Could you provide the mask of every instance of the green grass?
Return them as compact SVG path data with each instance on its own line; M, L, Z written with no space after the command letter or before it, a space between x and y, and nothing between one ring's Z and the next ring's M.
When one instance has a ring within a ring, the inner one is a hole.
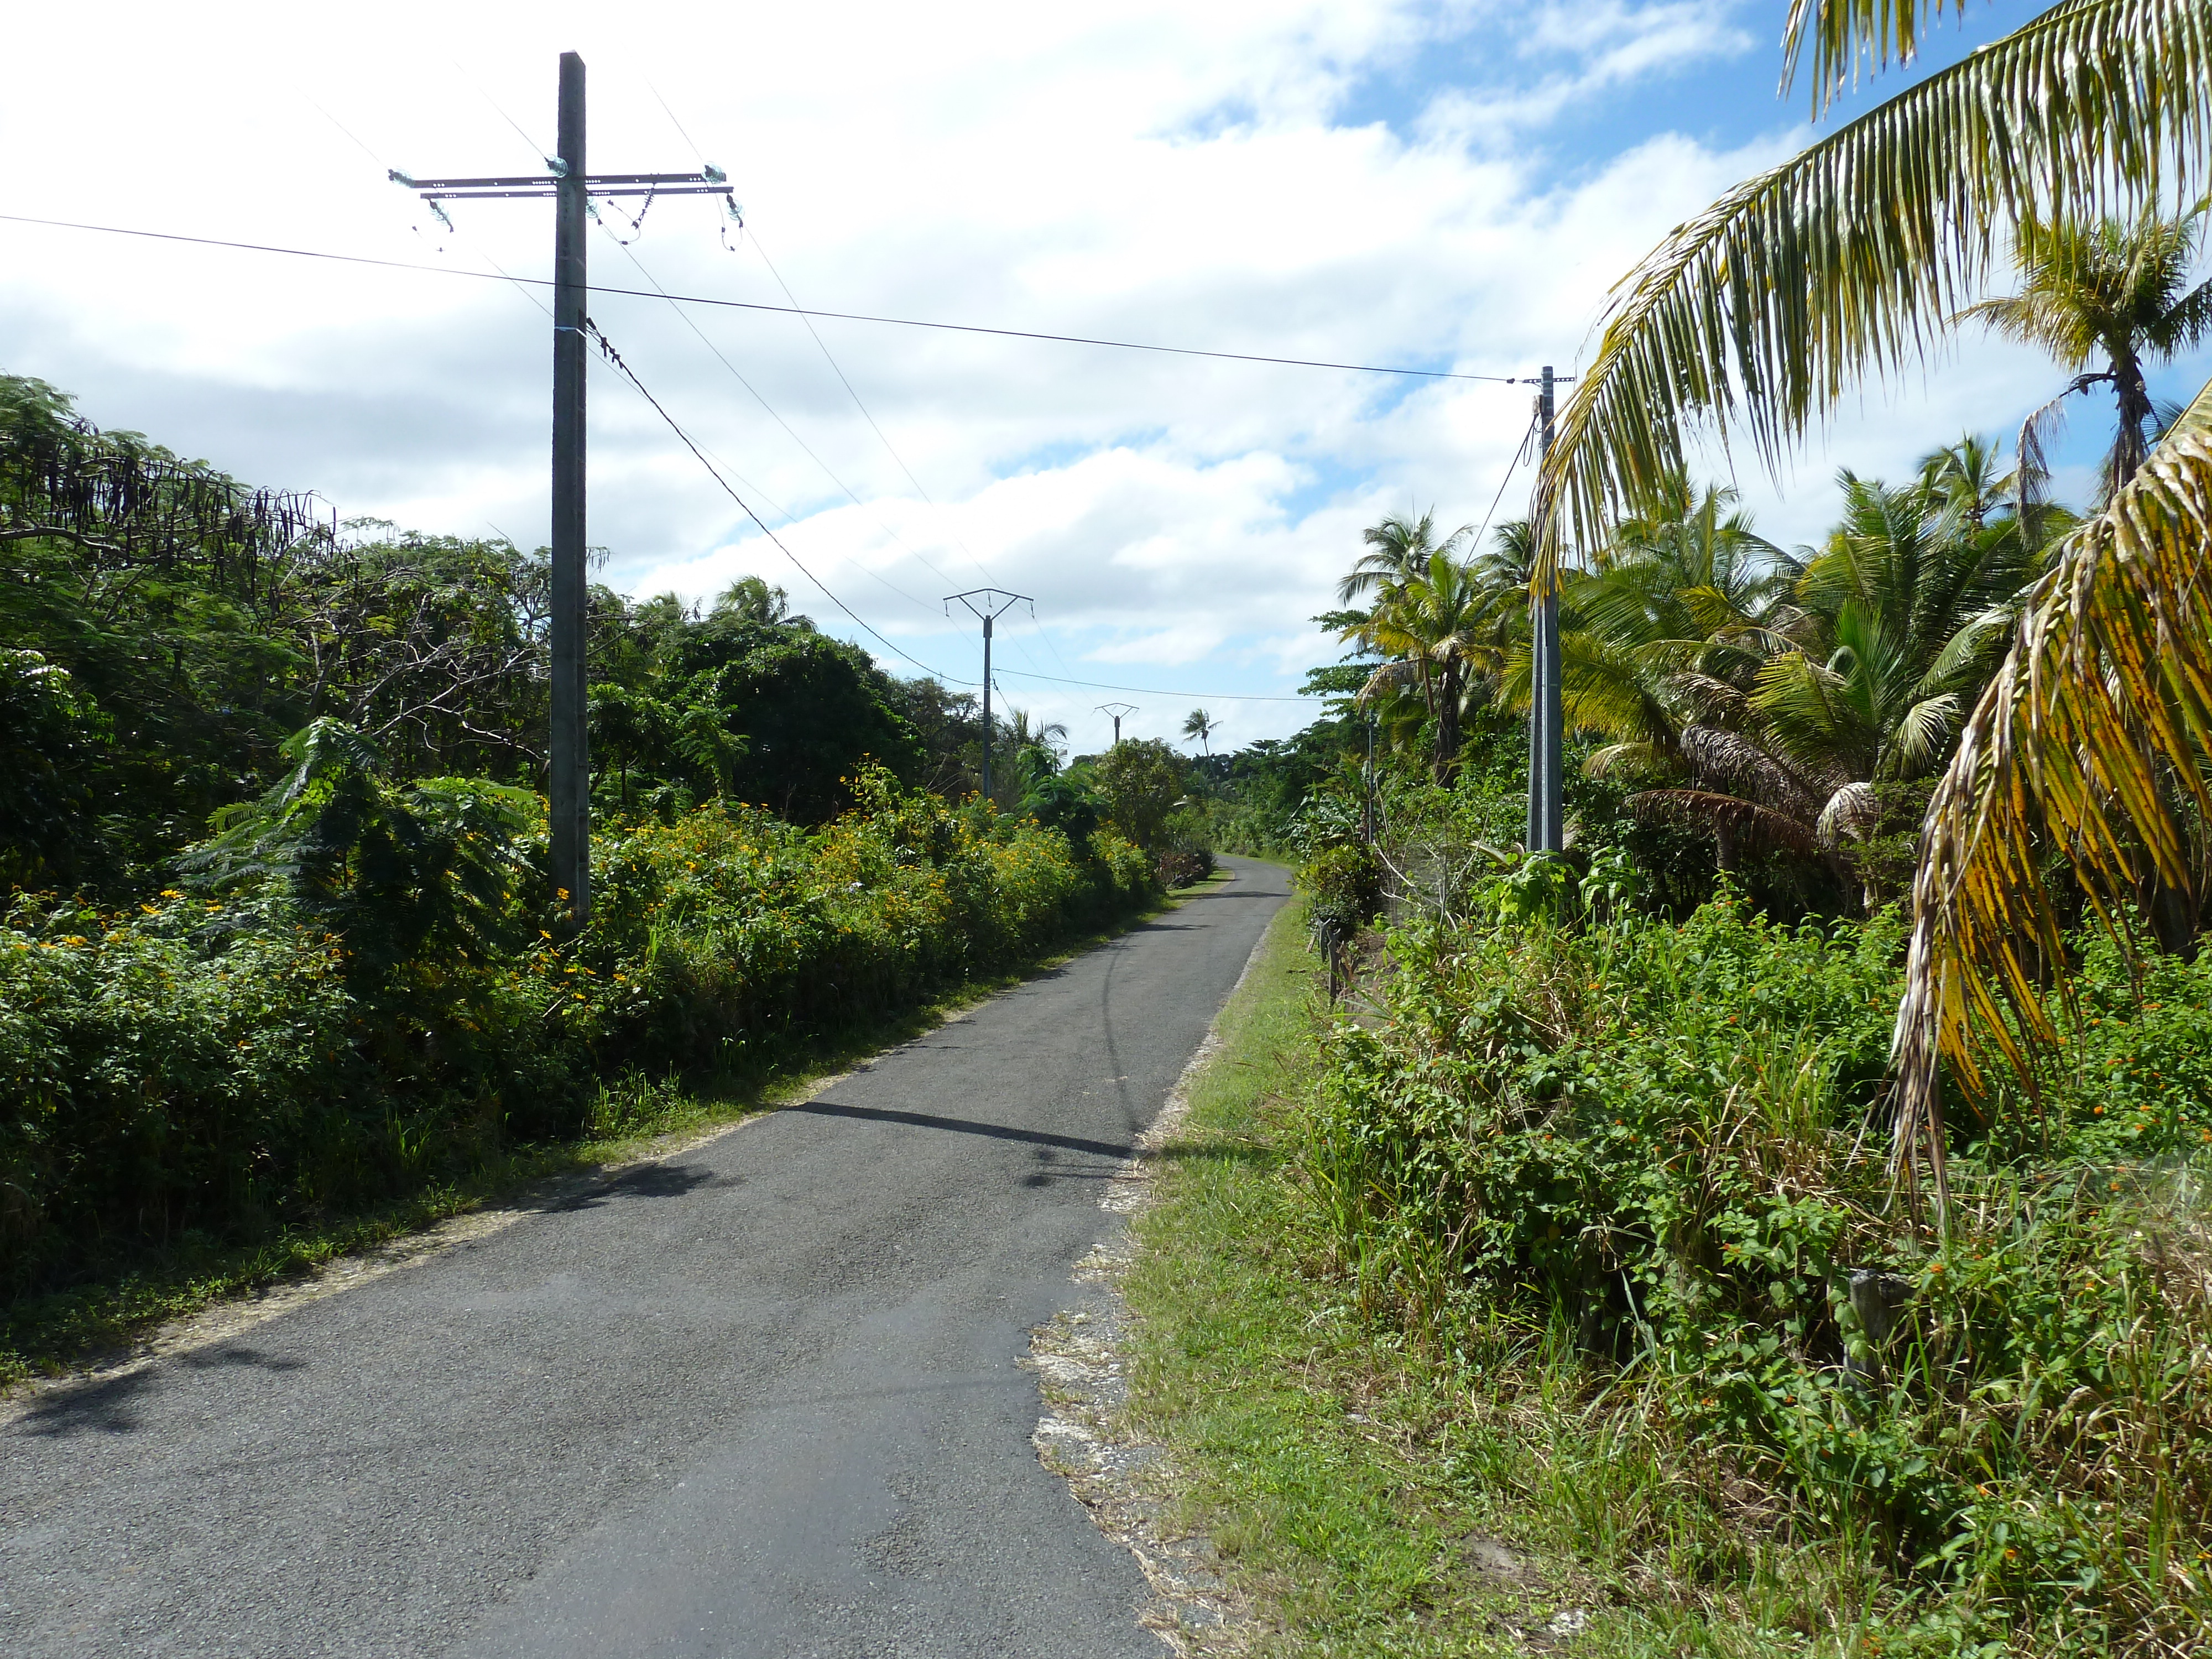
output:
M1559 1640L1553 1620L1581 1624L1571 1650L1595 1656L1806 1652L1806 1606L1841 1608L1840 1644L1856 1650L1848 1585L1826 1582L1817 1559L1764 1555L1754 1534L1714 1515L1682 1455L1572 1358L1559 1333L1472 1327L1459 1347L1440 1353L1361 1316L1356 1273L1341 1262L1296 1157L1297 1121L1310 1088L1321 971L1303 936L1303 907L1283 910L1219 1025L1222 1047L1190 1086L1191 1112L1165 1160L1158 1202L1139 1223L1139 1252L1125 1289L1137 1316L1132 1404L1141 1426L1170 1448L1187 1485L1187 1520L1208 1532L1261 1612L1263 1652L1339 1656L1464 1656L1525 1653Z
M859 1060L921 1035L960 1012L1219 885L1229 878L1224 872L1119 924L1063 946L1012 973L973 980L896 1019L848 1030L759 1072L734 1074L702 1087L621 1079L603 1085L586 1134L580 1139L514 1146L450 1179L430 1183L396 1203L293 1228L249 1243L220 1243L191 1235L82 1284L0 1308L0 1393L33 1376L58 1375L113 1355L162 1326L217 1304L316 1273L332 1263L459 1215L518 1198L544 1182L597 1171L653 1157L689 1139L803 1098Z

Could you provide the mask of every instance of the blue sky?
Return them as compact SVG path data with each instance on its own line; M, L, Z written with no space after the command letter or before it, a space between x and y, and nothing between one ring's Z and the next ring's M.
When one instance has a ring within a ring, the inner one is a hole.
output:
M538 204L468 207L449 236L383 176L527 168L550 129L554 55L573 47L591 64L594 164L613 169L723 165L747 204L747 231L726 238L703 204L659 204L635 246L594 246L599 283L781 303L780 275L807 305L1279 355L1514 374L1583 356L1607 289L1671 227L1809 135L1806 94L1777 98L1781 5L1679 0L1583 6L1135 0L1109 7L829 5L765 15L680 4L533 9L398 0L371 16L276 5L54 9L19 25L0 143L8 212L344 252L459 270L544 274L550 234ZM1001 635L1001 690L1097 747L1109 698L1139 703L1130 731L1170 735L1195 701L1224 716L1224 742L1283 734L1311 712L1287 695L1331 647L1306 623L1382 512L1434 507L1447 524L1521 510L1528 475L1507 476L1530 395L1522 386L1384 379L822 322L819 343L795 320L605 295L593 315L801 562L902 652L957 680L978 674L975 631L943 615L944 593L989 582L1036 597ZM103 423L139 428L255 480L319 490L345 513L534 544L544 538L547 321L533 298L501 285L0 225L0 366L64 386ZM616 586L699 597L757 571L837 632L856 633L621 381L592 385L592 531ZM1819 533L1840 464L1891 477L1965 428L2006 433L2063 378L2026 353L1966 339L1932 370L1854 398L1777 483L1739 478L1766 532L1787 543ZM2005 3L1939 30L1932 68L2030 15ZM2106 415L2084 399L2067 453L2077 487ZM2168 393L2192 391L2212 363L2166 375Z

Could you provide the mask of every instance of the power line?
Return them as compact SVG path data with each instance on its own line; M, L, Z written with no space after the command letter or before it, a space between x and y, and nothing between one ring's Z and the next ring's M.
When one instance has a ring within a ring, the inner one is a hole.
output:
M679 316L739 383L755 399L771 417L776 420L800 447L858 505L861 504L850 489L845 488L842 482L798 435L743 374L728 360L703 332L689 313L672 301L671 308ZM487 105L504 120L516 133L531 150L542 152L542 147L526 132L523 130L495 100L492 98L488 90L474 80L456 59L454 63L454 68L466 78L483 99ZM720 457L714 457L711 464L718 464L726 469L732 477L778 512L787 525L797 522L797 515L778 502L758 485L751 483L734 467L720 460ZM657 280L632 251L629 242L613 233L595 213L591 215L594 222L599 223L599 228L621 248L646 279L657 290L665 291ZM870 577L891 592L926 610L926 602L900 588L886 578L856 560L848 557L842 561ZM668 111L671 119L688 146L693 148L696 155L696 146L692 144L689 133L684 131L679 121L676 122L672 111ZM502 267L487 255L485 260L503 276L507 275ZM535 303L538 304L541 310L545 310L544 305L525 289L518 289ZM335 117L328 117L335 125L339 125L339 130L350 138L354 136L337 122ZM384 162L371 151L371 159L377 161L380 167L385 167ZM706 459L712 453L702 451L702 459ZM894 540L899 539L890 532L886 525L885 529L887 534L892 534ZM662 100L664 110L668 109L665 102ZM646 204L649 209L650 200L649 197ZM702 156L702 171L705 164ZM391 169L386 167L386 172L390 173ZM641 211L638 218L643 218ZM356 145L361 143L356 139Z
M1218 701L1255 701L1304 703L1307 700L1302 696L1165 690L1151 687L1139 687L1070 678L1001 667L996 672L1096 689L1103 689L1159 697L1190 697Z
M842 601L792 552L730 484L682 427L646 386L597 325L586 319L585 328L597 340L606 360L619 371L654 410L717 483L776 548L827 598L851 620L892 653L936 679L948 678L895 645Z
M1474 538L1474 554L1480 555L1483 538L1511 478L1527 458L1530 436L1535 433L1541 417L1540 410L1532 414L1529 424L1504 474L1499 487Z
M891 458L908 478L922 499L937 515L941 523L949 517L934 500L893 445L860 397L813 325L811 319L802 317L811 336L823 356L840 381L847 393ZM646 84L678 133L702 162L702 167L706 163L705 154L656 86L648 80ZM796 296L781 274L755 231L750 233L751 246L761 260L793 307L799 305ZM995 581L995 578L981 561L957 534L957 530L950 532L949 539L958 548L985 577L988 581ZM951 579L940 571L924 556L890 530L887 524L883 526L895 541L912 553L917 560L950 586ZM675 307L684 317L702 341L709 344L710 349L715 349L695 322L679 307ZM1042 634L1056 659L1060 660L1063 668L1067 665L1048 634ZM661 286L647 272L647 276L656 288ZM740 236L747 235L747 229L740 223ZM1024 648L1023 654L1028 659L1028 653ZM1016 641L1017 648L1021 648L1019 641ZM722 355L716 349L717 356ZM640 262L641 271L644 269Z
M678 303L1002 337L1083 345L1190 357L1402 377L1511 385L1530 382L1534 377L1510 377L1294 358L865 313L854 313L694 295L674 295L589 284L586 292L622 296L663 299ZM509 277L410 262L24 216L0 214L0 221L87 232L441 275L553 287L553 279Z
M616 238L617 246L661 295L712 354L786 433L855 506L867 512L868 507L819 456L700 328L695 319L670 297L627 244ZM847 561L896 594L925 610L927 604L858 562ZM943 580L948 580L926 557L905 542L877 514L878 522L884 533ZM778 506L787 520L795 520L795 515Z

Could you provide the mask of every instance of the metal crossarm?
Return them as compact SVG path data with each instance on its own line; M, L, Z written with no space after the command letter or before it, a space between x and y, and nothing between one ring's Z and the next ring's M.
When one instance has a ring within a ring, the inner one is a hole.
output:
M388 170L390 180L417 193L443 224L453 226L440 202L548 198L556 200L551 469L548 821L552 884L568 907L569 932L585 927L591 912L590 796L586 681L586 332L591 325L584 307L588 288L586 246L592 198L709 195L722 197L730 218L743 222L727 174L711 163L690 172L592 174L586 158L585 70L581 58L572 52L561 55L558 94L558 155L546 157L546 171L533 174L418 179L398 169Z
M389 178L432 201L547 198L556 196L566 175L552 174L453 179L419 179L392 168ZM714 169L685 173L608 174L589 176L582 181L588 195L597 198L703 194L733 198L733 187Z

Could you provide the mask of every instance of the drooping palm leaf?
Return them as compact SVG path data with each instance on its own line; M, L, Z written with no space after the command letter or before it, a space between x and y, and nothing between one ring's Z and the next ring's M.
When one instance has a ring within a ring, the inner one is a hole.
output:
M1615 289L1598 353L1565 408L1538 485L1547 535L1532 589L1551 582L1563 536L1595 547L1611 519L1655 497L1682 464L1687 426L1708 421L1724 443L1740 430L1767 465L1855 383L1915 362L1979 288L2004 234L2028 210L2078 217L2134 209L2159 192L2201 188L2212 149L2212 11L2202 0L2063 0L2011 34L1934 75L1742 185L1675 232ZM1831 74L1887 20L1921 15L1911 0L1863 0L1820 9L1842 20L1815 55L1817 72Z
M2031 1048L2055 1039L2048 1006L2055 969L2065 960L2060 920L2037 860L2042 848L2064 857L2106 925L2124 940L2124 909L2150 877L2186 891L2191 878L2186 807L2212 816L2202 763L2212 751L2212 386L2208 386L2109 508L2069 536L2051 571L2034 587L2007 657L1976 708L1930 802L1916 886L1906 985L1893 1039L1899 1086L1893 1155L1909 1176L1924 1156L1942 1206L1947 1198L1940 1079L1944 1060L1969 1091L1984 1086L1973 1046L1978 1035L2025 1073Z
M1815 110L1825 108L1864 67L1877 70L1913 61L1925 28L1947 11L1962 16L1967 9L1966 0L1793 0L1784 33L1784 91L1788 91L1807 46L1813 49L1810 70Z

